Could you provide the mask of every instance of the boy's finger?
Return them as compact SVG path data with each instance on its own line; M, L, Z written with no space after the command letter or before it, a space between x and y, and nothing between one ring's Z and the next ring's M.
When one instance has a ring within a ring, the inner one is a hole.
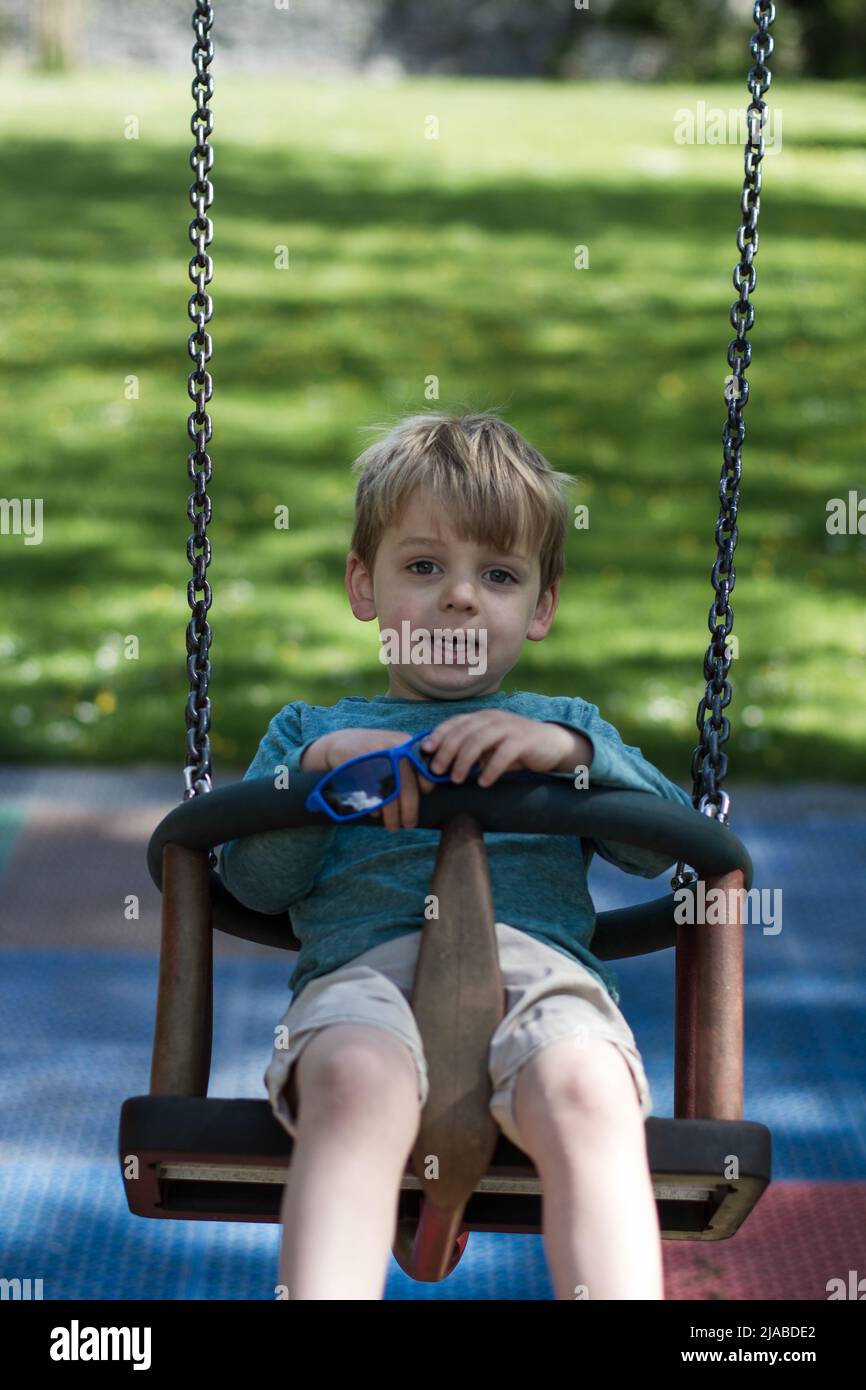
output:
M402 775L400 803L401 807L401 820L403 828L413 828L417 826L419 795L416 775L414 769L406 768Z
M398 829L400 820L399 813L399 799L395 799L390 802L381 808L381 812L383 823L387 829L392 830Z

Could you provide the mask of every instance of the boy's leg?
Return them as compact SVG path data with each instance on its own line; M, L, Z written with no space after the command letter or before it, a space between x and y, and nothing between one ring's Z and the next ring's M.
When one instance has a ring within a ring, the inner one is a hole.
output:
M420 1123L417 1072L408 1048L391 1032L365 1024L334 1024L316 1033L302 1050L293 1071L299 1097L295 1143L281 1210L283 1233L280 1260L280 1282L287 1287L289 1299L382 1299L390 1248L395 1233L399 1187Z
M545 1246L557 1299L664 1299L661 1239L646 1151L644 1122L630 1068L614 1043L600 1039L560 1038L538 1050L518 1072L513 1113L528 1153L536 1164L542 1184Z

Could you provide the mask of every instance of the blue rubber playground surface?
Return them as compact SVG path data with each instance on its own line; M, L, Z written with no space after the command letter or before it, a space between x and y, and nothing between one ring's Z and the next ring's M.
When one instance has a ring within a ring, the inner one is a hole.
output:
M180 798L179 779L172 773L32 770L0 766L0 1007L3 1021L0 1075L0 1276L42 1279L45 1299L274 1299L280 1231L277 1224L148 1220L131 1215L126 1204L117 1158L118 1115L124 1097L147 1093L158 972L159 902L143 862L149 832ZM782 930L765 932L760 922L746 926L745 1118L768 1125L773 1138L773 1181L738 1235L725 1242L664 1242L666 1298L825 1299L827 1280L866 1270L866 988L863 887L866 858L866 791L839 787L738 788L730 785L732 826L752 852L757 888L781 889ZM274 1027L285 1010L294 956L215 934L214 1045L209 1095L262 1098ZM441 1284L414 1284L391 1259L385 1297L399 1300L547 1300L553 1297L541 1236L472 1234L459 1267ZM623 1012L633 1028L651 1084L654 1116L673 1114L673 951L615 963ZM596 857L589 884L598 911L668 893L672 869L652 881L626 875ZM140 900L139 920L127 921L123 906L132 893Z

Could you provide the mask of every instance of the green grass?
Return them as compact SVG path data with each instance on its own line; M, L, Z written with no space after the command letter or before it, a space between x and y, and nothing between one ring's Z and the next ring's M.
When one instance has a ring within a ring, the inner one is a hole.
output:
M382 85L232 80L215 70L213 401L213 739L216 768L247 765L272 714L292 699L316 703L384 692L375 625L354 620L341 585L352 520L351 461L369 439L358 427L428 408L501 412L554 464L582 480L572 499L590 503L590 530L572 532L559 612L548 640L530 644L503 687L583 695L669 775L687 781L707 642L730 321L742 170L741 146L676 145L674 112L683 106L743 107L746 88L437 80ZM42 79L7 72L0 122L0 422L3 495L44 498L44 543L0 535L2 758L104 762L184 761L188 410L189 82L134 72ZM730 776L861 780L866 770L866 536L827 536L826 501L864 484L866 329L866 87L787 84L767 94L783 112L782 151L765 158L737 566ZM129 633L139 638L139 660L126 660L117 645ZM590 270L573 269L574 245L589 245ZM289 505L291 530L274 530L273 508ZM440 400L424 399L427 375L440 377ZM274 269L275 246L285 243L292 268ZM439 116L440 139L423 138L427 115ZM124 399L127 376L139 377L139 399ZM139 139L123 138L129 115L140 119Z

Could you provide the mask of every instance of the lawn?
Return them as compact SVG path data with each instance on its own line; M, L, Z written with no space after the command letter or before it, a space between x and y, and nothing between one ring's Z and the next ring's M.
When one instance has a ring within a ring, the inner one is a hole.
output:
M743 108L747 88L447 80L335 84L231 78L215 66L213 356L212 684L215 769L246 767L272 714L290 700L324 704L386 690L375 625L355 621L341 585L352 522L351 461L372 437L360 428L426 409L496 410L578 483L571 500L590 505L590 528L571 532L559 613L547 641L529 644L503 688L583 695L670 776L687 782L707 643L730 322L742 171L741 145L677 144L675 112L684 107ZM0 492L44 500L42 544L0 535L2 756L6 760L183 764L185 695L188 368L190 79L134 72L51 78L5 73L0 111ZM862 780L866 771L866 535L828 535L827 502L864 486L866 431L866 88L858 84L774 84L767 97L782 113L781 148L765 157L735 594L731 777ZM274 528L274 507L289 506L290 529ZM589 268L574 268L575 245L589 247ZM439 400L424 396L429 377L439 378ZM289 269L274 266L281 245L289 248ZM138 638L138 658L125 656L126 637ZM424 138L433 114L440 138Z

